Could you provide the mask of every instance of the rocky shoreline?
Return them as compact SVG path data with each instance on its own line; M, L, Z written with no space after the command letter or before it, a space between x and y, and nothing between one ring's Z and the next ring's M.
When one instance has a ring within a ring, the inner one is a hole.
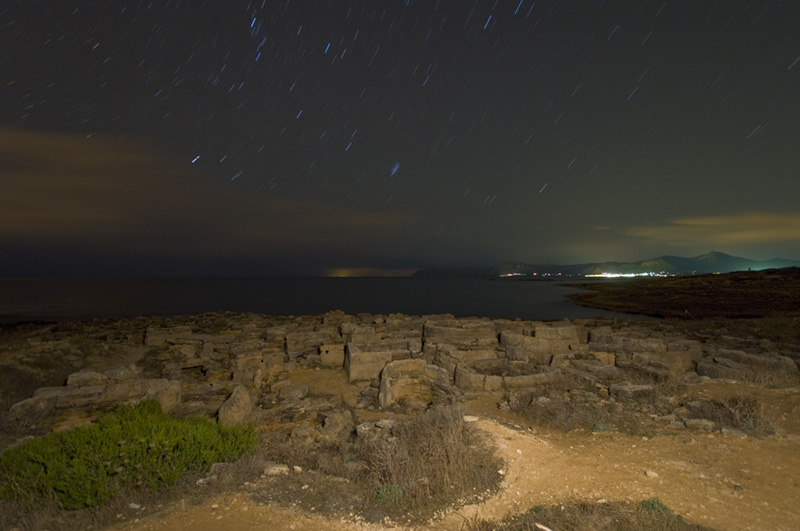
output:
M97 361L124 351L132 363L98 369L89 365L67 375L64 385L39 387L29 396L12 401L5 420L27 432L69 429L90 423L104 411L151 397L159 401L165 410L180 416L203 414L229 425L282 415L272 409L290 410L307 398L308 388L289 384L289 375L296 369L321 369L345 372L348 381L361 389L357 402L345 405L354 411L414 412L435 403L461 401L467 394L528 390L545 384L557 375L568 374L594 387L597 400L621 401L652 396L660 383L680 375L684 382L701 382L713 379L752 381L769 374L796 376L800 362L798 349L764 342L732 348L723 342L701 341L639 323L590 320L547 322L456 318L452 316L358 315L330 312L320 316L274 317L250 314L207 314L190 317L75 323L69 326L31 326L13 333L13 340L4 342L3 362L21 370L47 359L64 370L63 360L85 358ZM309 435L312 439L325 430L326 415L319 415L319 423ZM687 419L671 411L670 425L685 428Z
M542 432L560 453L591 440L592 452L605 452L623 466L604 467L605 482L618 477L619 499L634 500L656 495L701 518L724 519L725 511L703 515L689 489L670 483L653 490L640 482L661 483L658 474L685 473L685 445L703 441L703 448L691 446L695 461L733 448L743 460L752 445L770 449L758 457L767 467L793 456L799 431L800 344L793 333L765 320L616 320L600 319L537 321L454 317L450 315L350 315L337 311L314 316L274 316L228 313L20 325L0 329L1 450L29 437L91 424L105 412L152 397L175 417L203 416L225 425L250 424L288 453L255 472L261 479L244 485L252 500L265 499L275 511L320 511L320 485L343 485L366 470L365 461L345 459L350 449L375 437L391 442L397 422L412 419L437 404L460 404L468 414L485 419L481 429L499 433L501 424L514 427L520 444L551 456L555 474L573 474L572 482L589 485L597 464L574 465L574 459L564 461L532 434ZM720 484L708 484L708 493L730 492L739 497L743 484L750 509L774 497L769 482L732 463L723 466L710 463L693 480L720 476ZM504 500L513 493L508 478L491 506L481 502L468 510L496 519L510 513ZM558 502L571 491L538 487L538 478L526 479L522 470L513 485ZM333 516L363 501L329 496ZM497 439L500 454L510 467L520 455ZM637 454L640 441L663 448L657 457ZM216 468L192 489L209 490L220 472ZM594 490L580 491L591 500L608 498ZM618 457L626 444L637 451L636 456ZM644 480L630 470L646 465ZM791 521L784 509L775 521ZM783 495L780 507L792 505Z

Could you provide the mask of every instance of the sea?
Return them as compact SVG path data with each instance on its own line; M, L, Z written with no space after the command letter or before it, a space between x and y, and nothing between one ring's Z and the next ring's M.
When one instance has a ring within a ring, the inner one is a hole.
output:
M633 319L638 316L583 307L570 302L567 295L581 290L558 281L404 278L293 278L87 279L0 279L0 325L37 321L84 320L98 318L128 318L140 316L168 316L218 312L257 313L271 315L314 315L336 310L351 314L381 314L400 313L410 315L451 314L458 317L479 317L533 320L555 320L599 317Z

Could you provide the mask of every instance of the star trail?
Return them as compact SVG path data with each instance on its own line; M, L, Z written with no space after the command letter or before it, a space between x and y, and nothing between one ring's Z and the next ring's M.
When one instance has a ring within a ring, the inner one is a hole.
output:
M432 266L536 262L569 262L640 259L663 254L693 255L715 250L762 259L777 255L800 260L800 5L794 2L695 1L369 0L62 2L19 0L0 5L0 102L0 176L5 190L0 199L0 275L318 275L337 268L406 271Z

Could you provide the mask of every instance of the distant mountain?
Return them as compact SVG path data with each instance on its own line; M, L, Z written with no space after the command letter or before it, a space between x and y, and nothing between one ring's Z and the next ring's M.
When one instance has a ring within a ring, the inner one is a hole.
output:
M763 261L758 261L714 251L702 255L689 258L669 255L633 262L608 262L565 265L553 264L535 264L507 263L492 267L430 268L419 271L412 276L432 278L497 278L503 276L537 277L542 276L581 276L607 274L626 274L663 273L673 275L692 275L712 273L726 273L735 271L758 270L791 267L800 267L800 262L779 258Z

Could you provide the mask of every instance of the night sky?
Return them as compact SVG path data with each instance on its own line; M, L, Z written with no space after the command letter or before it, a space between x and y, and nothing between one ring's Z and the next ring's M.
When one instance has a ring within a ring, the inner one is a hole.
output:
M75 1L3 0L0 11L0 276L226 276L404 274L427 266L494 265L504 262L565 263L642 259L667 254L692 256L715 250L756 259L800 257L800 1L629 0L625 1L439 0Z

